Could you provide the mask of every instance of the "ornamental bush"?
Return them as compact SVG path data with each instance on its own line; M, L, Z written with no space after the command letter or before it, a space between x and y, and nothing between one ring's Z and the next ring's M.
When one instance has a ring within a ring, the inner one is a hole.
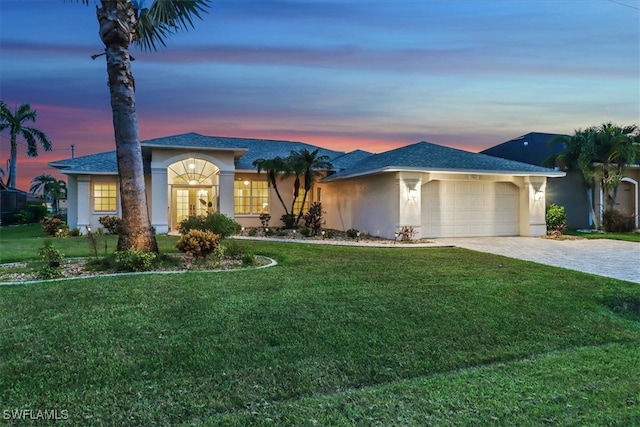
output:
M122 219L116 216L105 215L100 217L98 221L110 234L120 234L122 223Z
M215 251L217 250L220 240L220 236L210 231L207 231L192 229L181 236L176 246L179 251L187 254L196 258L206 258Z
M357 229L351 228L346 231L346 234L349 238L354 239L358 238L360 234L360 231Z
M562 233L566 227L566 223L567 219L565 208L556 204L552 204L547 207L545 216L547 231L548 234L562 234Z
M126 249L128 250L115 252L115 265L117 271L132 272L149 271L152 267L157 255L155 252L149 252L139 251L132 249Z
M218 235L223 238L240 233L241 227L240 225L232 219L221 213L214 213L206 216L200 215L189 216L189 217L180 222L178 229L181 235L185 235L192 230L208 231Z
M311 205L307 213L303 217L305 221L305 226L311 230L314 235L317 235L320 231L322 224L322 216L323 212L321 202L315 202L311 204Z
M68 226L62 219L55 217L45 217L40 221L42 225L44 230L48 235L58 237L62 237L67 236Z

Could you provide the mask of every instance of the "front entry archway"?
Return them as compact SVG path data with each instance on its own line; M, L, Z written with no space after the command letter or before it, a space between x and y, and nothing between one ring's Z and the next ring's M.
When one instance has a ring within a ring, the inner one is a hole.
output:
M219 177L220 169L214 164L206 160L195 158L189 158L175 162L167 168L170 198L169 215L169 230L177 230L181 221L193 215L205 215L219 211Z

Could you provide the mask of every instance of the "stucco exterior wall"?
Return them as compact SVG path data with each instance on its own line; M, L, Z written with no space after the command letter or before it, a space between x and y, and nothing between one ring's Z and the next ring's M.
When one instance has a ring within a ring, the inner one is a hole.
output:
M345 230L353 228L372 235L393 239L400 221L399 214L399 208L400 188L395 174L388 173L317 184L321 190L321 200L326 220L325 228Z

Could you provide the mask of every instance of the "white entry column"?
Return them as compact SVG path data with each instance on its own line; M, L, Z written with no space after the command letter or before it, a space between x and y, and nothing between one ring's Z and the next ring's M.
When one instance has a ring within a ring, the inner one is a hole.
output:
M151 194L151 224L155 229L157 234L164 234L168 233L169 213L168 195L169 189L168 184L167 171L166 167L152 167L151 172L151 185L152 189Z

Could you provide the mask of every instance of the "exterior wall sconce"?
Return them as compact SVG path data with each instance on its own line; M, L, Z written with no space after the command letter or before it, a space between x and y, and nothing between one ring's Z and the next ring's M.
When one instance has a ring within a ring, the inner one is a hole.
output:
M416 200L418 197L418 191L414 188L409 190L408 195L409 199L414 200Z
M537 190L534 195L534 199L537 201L542 201L544 198L544 192L541 190Z

